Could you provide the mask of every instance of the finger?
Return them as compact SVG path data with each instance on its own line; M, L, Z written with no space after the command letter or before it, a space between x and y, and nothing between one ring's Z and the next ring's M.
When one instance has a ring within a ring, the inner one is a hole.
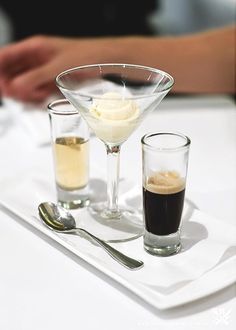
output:
M3 77L10 76L18 72L22 71L22 68L26 68L32 65L32 61L34 61L38 54L37 50L38 50L43 46L44 42L42 37L33 37L20 42L9 45L1 48L0 51L0 80L2 76Z
M20 101L27 102L39 102L43 101L53 94L53 95L57 93L58 91L57 86L56 88L55 84L51 83L40 87L33 90L28 93L22 94L24 93L18 94L20 95L5 94L3 95L11 97Z
M55 85L54 80L57 71L53 63L48 63L35 69L34 69L15 77L14 79L10 80L2 86L2 94L19 99L25 100L37 90L41 89L44 85Z
M31 94L27 96L27 99L21 99L21 101L26 102L40 102L45 101L48 97L57 93L58 92L56 86L52 85L48 85L36 90Z

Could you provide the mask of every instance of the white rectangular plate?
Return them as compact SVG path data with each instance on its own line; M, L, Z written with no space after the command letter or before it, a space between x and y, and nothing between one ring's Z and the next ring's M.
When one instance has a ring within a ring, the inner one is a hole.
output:
M24 176L18 176L17 180L6 180L7 186L2 182L5 192L0 194L0 204L9 210L39 231L51 238L76 255L115 280L153 306L159 309L166 309L188 303L211 294L235 282L236 278L236 274L235 270L236 262L235 250L231 245L231 254L224 253L220 250L216 254L214 250L211 252L213 256L218 253L215 260L211 260L210 255L208 259L204 260L206 265L201 269L201 262L204 258L204 254L200 253L214 233L208 228L208 237L202 238L199 242L195 241L194 245L181 254L168 258L160 258L151 256L144 252L142 238L137 239L129 242L112 244L113 246L130 256L144 261L145 265L143 269L136 271L131 271L126 269L109 257L103 250L78 236L61 234L55 233L43 225L39 219L38 214L37 207L39 203L48 200L53 200L54 193L50 182L45 177L41 178L33 174L24 179ZM204 221L210 217L196 210L190 220L202 227L201 219L204 215ZM187 263L189 267L182 274L181 263ZM216 220L217 226L225 226L226 231L233 229ZM193 268L191 263L199 262L199 267ZM215 228L214 219L210 218L211 225ZM218 237L213 237L213 241L217 238Z

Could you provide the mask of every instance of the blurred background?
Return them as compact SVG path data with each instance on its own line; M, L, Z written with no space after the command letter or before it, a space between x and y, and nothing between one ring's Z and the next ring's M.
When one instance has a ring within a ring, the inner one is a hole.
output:
M37 34L68 36L81 36L132 35L177 35L201 31L207 29L235 23L236 19L236 0L147 0L143 1L131 0L94 0L80 1L67 0L66 3L58 1L54 6L45 0L37 2L31 1L0 0L0 45L2 45Z

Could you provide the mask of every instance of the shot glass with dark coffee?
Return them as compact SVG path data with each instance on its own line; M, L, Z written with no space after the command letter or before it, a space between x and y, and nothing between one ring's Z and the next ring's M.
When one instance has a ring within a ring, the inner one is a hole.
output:
M148 252L154 255L166 256L174 254L179 252L181 248L181 234L180 236L182 212L184 204L188 162L189 149L190 145L190 139L186 136L179 133L167 132L159 132L147 134L142 138L142 156L143 178L143 210L145 227L144 240L144 249Z

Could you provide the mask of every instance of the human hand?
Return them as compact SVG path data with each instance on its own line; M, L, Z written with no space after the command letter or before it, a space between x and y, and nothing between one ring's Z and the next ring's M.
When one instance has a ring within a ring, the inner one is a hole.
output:
M0 94L23 101L32 102L41 102L57 90L54 80L57 74L64 70L81 65L95 63L103 63L106 59L106 55L111 48L109 38L93 39L74 39L55 37L35 36L14 44L3 47L0 51Z

